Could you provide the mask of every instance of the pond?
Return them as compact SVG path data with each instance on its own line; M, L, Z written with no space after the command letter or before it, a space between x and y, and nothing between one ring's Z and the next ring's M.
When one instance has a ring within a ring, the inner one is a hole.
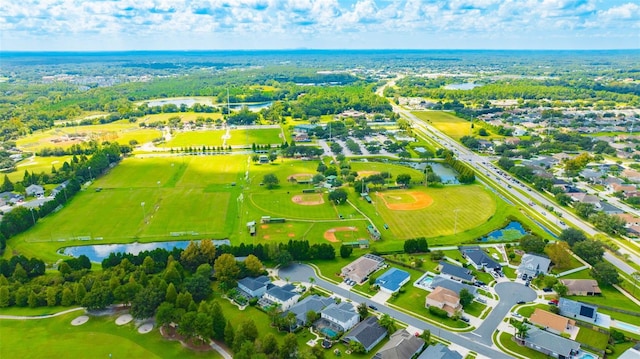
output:
M494 231L490 233L486 236L478 239L478 241L510 241L517 240L528 234L520 222L512 221L505 227L499 230Z
M452 168L445 164L440 163L436 162L428 162L424 163L401 163L420 171L424 172L427 165L431 167L434 173L440 177L443 184L459 184L459 181L457 179L457 172Z
M182 249L186 248L191 241L189 240L183 240L179 241L154 242L146 243L116 244L107 244L80 246L64 247L59 253L75 257L82 255L86 256L93 262L100 263L112 253L128 253L136 255L144 251L149 251L160 248L170 251L174 248L178 248ZM230 245L229 240L213 240L214 245L218 246L223 245Z
M449 90L471 90L475 88L475 87L479 87L483 85L480 84L472 83L460 83L456 84L451 84L444 86L444 89Z
M232 103L228 106L233 110L239 110L244 106L245 106L250 110L256 112L261 110L262 109L270 107L273 103L269 101L270 102L264 102L242 103ZM217 106L225 106L227 105L220 104Z
M204 105L213 106L213 102L209 99L201 98L168 98L166 99L159 99L148 101L147 104L149 107L162 106L169 104L173 104L177 106L181 106L183 104L189 107L196 103L199 103Z

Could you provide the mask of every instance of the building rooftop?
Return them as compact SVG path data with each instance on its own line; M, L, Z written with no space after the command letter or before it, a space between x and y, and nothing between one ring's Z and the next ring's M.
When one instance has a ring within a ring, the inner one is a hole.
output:
M354 340L362 344L365 348L368 351L372 349L371 347L377 343L383 337L387 335L387 330L379 324L377 317L373 316L369 316L355 326L346 334L344 338L350 340Z
M568 358L574 352L580 349L580 344L572 340L564 338L558 335L556 335L528 324L529 329L525 340L526 342L564 356Z
M567 295L581 295L578 293L584 293L601 294L601 291L596 280L588 279L561 279L560 282L567 287Z
M451 264L444 261L439 262L440 270L441 274L445 274L459 278L465 281L472 281L474 277L471 273L471 271L466 268Z
M456 351L450 349L441 343L437 343L439 344L429 346L426 350L422 352L420 356L416 359L463 359L462 355Z
M539 325L543 327L552 329L560 333L565 331L569 325L575 325L575 321L569 319L565 317L543 310L539 308L536 308L530 318L531 323Z
M405 329L400 329L391 335L390 340L378 351L374 357L374 359L405 359L410 358L422 349L424 345L424 340L409 333Z
M387 289L394 292L400 289L402 283L406 281L411 276L408 272L395 268L391 268L379 277L377 278L376 282L379 286Z
M466 289L475 296L477 293L477 288L474 286L467 285L450 279L439 275L433 278L431 283L431 287L435 288L439 286L454 291L458 296L462 289Z

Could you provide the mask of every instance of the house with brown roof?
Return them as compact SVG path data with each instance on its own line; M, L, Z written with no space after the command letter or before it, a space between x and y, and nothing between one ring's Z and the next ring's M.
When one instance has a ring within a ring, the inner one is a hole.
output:
M640 172L637 171L632 169L626 169L621 173L621 177L628 179L631 182L635 183L639 183L640 181Z
M575 321L559 315L543 310L537 307L529 319L532 324L538 325L542 327L548 331L556 334L560 334L572 329L576 325Z
M462 305L460 303L460 298L458 294L452 290L442 287L438 286L426 297L426 301L425 305L428 309L431 305L446 311L450 317L462 309Z
M351 280L359 284L363 282L367 279L370 274L374 272L382 266L384 262L383 258L370 254L366 254L360 257L348 265L343 267L341 271L343 278Z
M640 226L640 218L636 217L631 214L627 213L624 213L620 214L616 214L615 216L622 219L626 223L626 227L639 226Z
M559 281L567 288L567 295L590 296L601 295L601 291L596 280L588 279L563 279Z

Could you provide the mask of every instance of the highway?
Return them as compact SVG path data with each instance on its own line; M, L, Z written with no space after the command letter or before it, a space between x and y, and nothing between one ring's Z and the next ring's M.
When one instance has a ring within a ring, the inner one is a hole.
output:
M574 226L590 236L603 233L597 230L590 224L584 221L529 187L494 165L485 157L478 155L461 144L450 138L429 124L421 120L410 112L392 103L393 110L412 123L412 128L445 148L454 152L459 160L464 161L479 173L487 176L493 181L493 185L499 186L513 197L509 200L517 199L520 203L512 203L517 206L530 206L536 210L538 218L531 218L550 230L555 226L563 229L568 227L560 221ZM622 271L629 274L636 272L633 268L607 252L604 257ZM628 249L623 242L617 241L620 247L619 251L623 254L628 254L633 262L640 263L640 257L633 251ZM560 219L545 209L551 208L563 218Z

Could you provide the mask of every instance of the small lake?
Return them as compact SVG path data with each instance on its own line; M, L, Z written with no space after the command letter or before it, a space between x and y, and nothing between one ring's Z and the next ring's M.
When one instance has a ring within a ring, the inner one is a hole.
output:
M162 106L169 104L173 104L179 107L184 104L188 107L190 107L196 103L202 104L204 105L213 106L213 102L209 99L184 98L176 98L174 99L168 98L166 99L159 99L153 100L146 102L149 107Z
M459 83L457 84L453 84L445 85L443 88L447 90L471 90L477 87L483 86L481 84L471 83Z
M233 110L239 110L244 106L245 106L250 110L256 112L261 110L262 109L267 108L271 106L273 102L268 101L270 102L264 102L242 103L233 103L229 104L229 107ZM216 106L226 106L226 104L219 104Z
M189 240L182 240L180 241L152 242L148 243L116 244L107 244L80 246L65 247L59 251L63 254L75 257L82 255L86 256L93 262L100 263L112 253L128 253L136 255L144 251L149 251L160 248L170 251L174 248L178 248L182 249L186 248L191 241ZM214 246L226 245L230 245L230 240L213 240ZM199 240L194 241L199 243Z
M437 175L442 179L442 183L447 184L459 184L459 181L457 179L457 172L449 166L439 163L429 163L429 164L433 170L433 172Z
M528 233L527 232L520 222L512 221L505 227L499 230L494 231L490 233L485 237L479 238L478 241L486 242L487 241L509 241L518 240Z

